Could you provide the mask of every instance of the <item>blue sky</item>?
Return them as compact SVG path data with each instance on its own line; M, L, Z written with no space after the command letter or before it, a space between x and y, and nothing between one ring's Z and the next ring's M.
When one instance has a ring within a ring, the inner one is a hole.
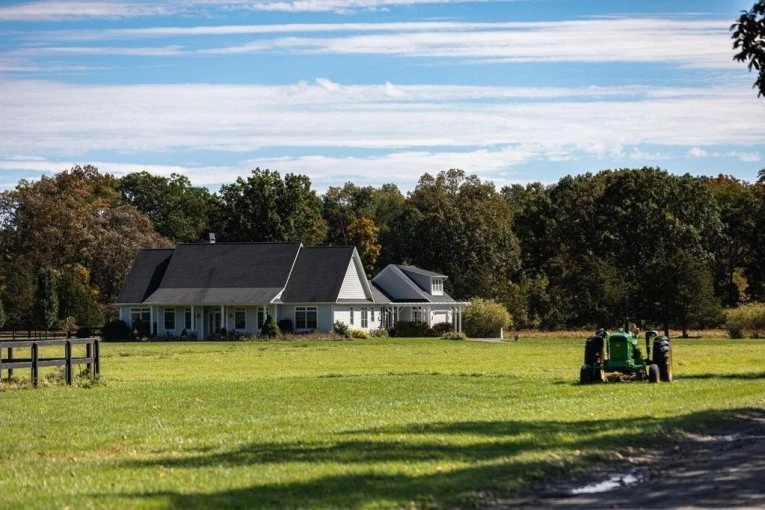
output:
M0 190L79 164L93 164L115 176L144 169L158 174L181 173L214 190L257 167L309 175L317 191L349 181L362 185L394 184L411 191L422 173L460 168L497 184L555 182L562 176L611 168L658 166L677 174L714 175L724 173L752 182L765 163L765 98L758 99L752 87L755 77L733 60L728 27L753 0L594 1L574 0L302 0L62 1L3 1L0 10Z

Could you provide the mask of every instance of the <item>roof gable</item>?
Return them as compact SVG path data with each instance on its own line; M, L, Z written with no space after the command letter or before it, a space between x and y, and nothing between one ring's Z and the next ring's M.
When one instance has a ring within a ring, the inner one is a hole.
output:
M333 247L305 247L301 249L291 274L286 288L281 297L282 302L304 303L315 302L335 302L338 298L349 264L353 262L353 255L356 249L352 246L337 246Z
M441 295L433 295L425 291L421 286L417 284L413 276L423 276L430 275L444 278L446 276L418 269L414 266L401 266L390 264L383 269L372 281L377 288L393 302L431 302L435 303L446 302L453 302L453 299L446 292ZM418 271L417 275L408 274L403 268L407 268L408 272L412 272L412 268Z
M121 290L117 303L130 303L134 304L141 303L159 287L174 251L173 249L143 249L138 252Z

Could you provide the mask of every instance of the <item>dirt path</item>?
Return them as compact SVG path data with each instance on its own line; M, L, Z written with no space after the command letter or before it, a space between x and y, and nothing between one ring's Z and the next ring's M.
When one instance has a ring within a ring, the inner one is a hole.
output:
M512 508L550 508L559 509L606 508L765 508L765 411L752 411L741 416L732 426L729 422L724 429L705 435L685 435L679 444L675 443L670 450L646 453L630 458L617 465L604 466L604 470L576 479L556 480L538 488L535 493L522 498L498 499L487 503L487 508L497 509Z

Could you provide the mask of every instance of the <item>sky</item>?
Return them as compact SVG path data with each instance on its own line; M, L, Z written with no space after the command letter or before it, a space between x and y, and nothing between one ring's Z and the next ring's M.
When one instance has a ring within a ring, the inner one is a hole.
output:
M0 189L14 188L20 179L34 180L78 165L92 164L115 176L143 170L162 175L178 173L214 191L257 168L309 175L317 192L349 182L375 186L394 182L403 192L412 190L422 174L458 168L501 186L533 182L554 183L563 176L616 168L661 167L675 174L730 175L752 183L765 163L765 102L752 87L755 78L742 63L733 62L729 26L754 0L504 0L173 0L1 1L0 12Z

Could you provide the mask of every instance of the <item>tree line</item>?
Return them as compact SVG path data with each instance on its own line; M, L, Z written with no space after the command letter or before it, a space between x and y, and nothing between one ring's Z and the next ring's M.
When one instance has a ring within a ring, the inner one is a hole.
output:
M457 299L486 298L505 304L517 326L550 329L617 325L625 315L653 327L686 329L721 324L722 309L765 300L765 170L753 184L727 176L707 177L678 176L656 168L608 170L563 178L553 185L535 183L496 188L494 184L456 169L421 176L414 190L404 195L395 184L362 187L349 182L318 195L307 176L258 169L215 192L193 185L184 175L159 176L144 171L117 178L90 166L78 167L33 182L23 180L13 189L0 193L0 324L17 329L101 325L108 318L138 249L164 247L199 241L205 232L214 232L219 242L264 241L300 241L307 245L356 245L369 276L389 263L409 263L448 275L446 290Z

